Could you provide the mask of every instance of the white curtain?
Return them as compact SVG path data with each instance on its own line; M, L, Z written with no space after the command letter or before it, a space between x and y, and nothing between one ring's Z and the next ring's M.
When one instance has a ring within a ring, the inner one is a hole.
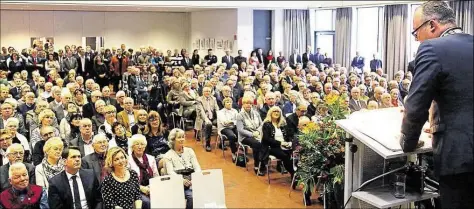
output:
M396 72L400 70L406 71L406 67L408 66L407 53L407 45L408 37L407 33L408 15L408 5L389 5L385 6L384 11L383 46L383 68L389 79L393 79Z
M306 46L311 44L310 24L309 17L309 10L284 10L284 45L283 52L288 59L294 49L300 54L306 50Z
M335 63L340 64L344 67L349 68L351 65L351 40L352 12L352 8L337 8L336 11L335 35L336 42L335 45Z
M450 1L449 4L452 9L453 9L456 16L456 22L458 26L463 28L463 32L473 35L474 35L474 5L473 1Z

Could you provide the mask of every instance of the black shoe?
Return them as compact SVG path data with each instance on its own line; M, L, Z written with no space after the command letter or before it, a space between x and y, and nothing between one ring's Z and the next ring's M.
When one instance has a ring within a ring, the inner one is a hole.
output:
M206 145L206 152L211 152L211 146L210 145Z

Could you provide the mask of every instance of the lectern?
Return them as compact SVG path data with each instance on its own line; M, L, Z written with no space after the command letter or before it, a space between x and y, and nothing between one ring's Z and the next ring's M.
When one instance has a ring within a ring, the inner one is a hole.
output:
M415 154L427 153L432 151L431 140L427 134L423 133L420 138L424 142L424 146L411 153L404 153L401 149L398 140L400 134L402 115L399 108L387 108L385 109L357 112L351 115L347 119L336 121L337 125L345 130L348 139L345 144L345 157L344 202L349 201L346 208L388 208L396 206L408 205L412 202L438 197L438 193L431 191L426 191L422 194L414 192L406 191L406 197L402 199L395 198L389 185L386 181L390 176L383 177L379 180L372 183L366 188L359 191L355 191L365 182L388 171L387 166L389 164L395 168L402 166L407 162L407 158L411 158ZM357 146L357 150L354 154L350 151L353 144Z

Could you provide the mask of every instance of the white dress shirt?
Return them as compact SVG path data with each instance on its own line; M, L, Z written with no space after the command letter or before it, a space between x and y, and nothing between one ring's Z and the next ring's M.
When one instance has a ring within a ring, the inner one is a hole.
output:
M80 200L82 209L88 209L87 201L85 193L83 184L78 171L76 175L77 176L76 179L78 185ZM72 176L74 175L67 173L69 172L65 171L70 187L72 197L73 201L73 208L75 208L74 205L75 200L74 199L74 193Z
M220 133L222 129L226 128L226 127L223 122L232 121L234 126L236 126L237 122L236 121L238 113L238 111L232 108L229 110L226 108L220 109L222 110L217 111L217 116L218 132Z
M135 117L133 112L132 110L131 114L127 111L126 110L128 118L130 126L131 128L134 124L135 126Z

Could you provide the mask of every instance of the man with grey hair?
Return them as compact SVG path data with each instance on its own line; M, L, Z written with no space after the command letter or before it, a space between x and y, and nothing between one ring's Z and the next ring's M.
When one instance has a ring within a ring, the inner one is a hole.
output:
M14 143L8 147L6 151L6 154L8 159L8 163L0 167L0 192L3 191L11 186L11 185L8 178L9 174L8 174L10 166L15 163L19 163L17 162L23 163L24 159L25 150L24 150L22 145L17 143ZM27 169L29 174L30 179L29 177L30 182L34 183L35 181L35 168L36 167L31 164L27 163L23 164L25 165Z
M105 134L98 134L93 137L92 142L92 146L94 150L94 152L90 154L83 157L81 167L84 169L92 169L94 172L95 176L101 183L107 174L107 170L105 169L104 169L106 154L108 147L108 140Z
M439 178L439 189L442 208L474 208L474 194L472 190L474 186L474 150L473 139L474 135L473 104L473 64L474 39L472 35L466 34L455 24L455 12L443 1L428 1L419 6L413 16L413 30L412 34L420 43L416 57L414 75L409 92L406 99L403 122L402 122L400 143L404 152L412 152L417 148L422 128L428 119L430 106L434 103L434 110L429 118L435 118L430 123L433 143L434 175ZM467 62L459 62L462 60L470 60Z
M9 166L8 175L9 181L11 185L11 189L4 190L0 195L0 208L32 208L49 209L47 193L42 187L30 183L29 179L30 179L27 168L24 164L20 162L16 162Z

